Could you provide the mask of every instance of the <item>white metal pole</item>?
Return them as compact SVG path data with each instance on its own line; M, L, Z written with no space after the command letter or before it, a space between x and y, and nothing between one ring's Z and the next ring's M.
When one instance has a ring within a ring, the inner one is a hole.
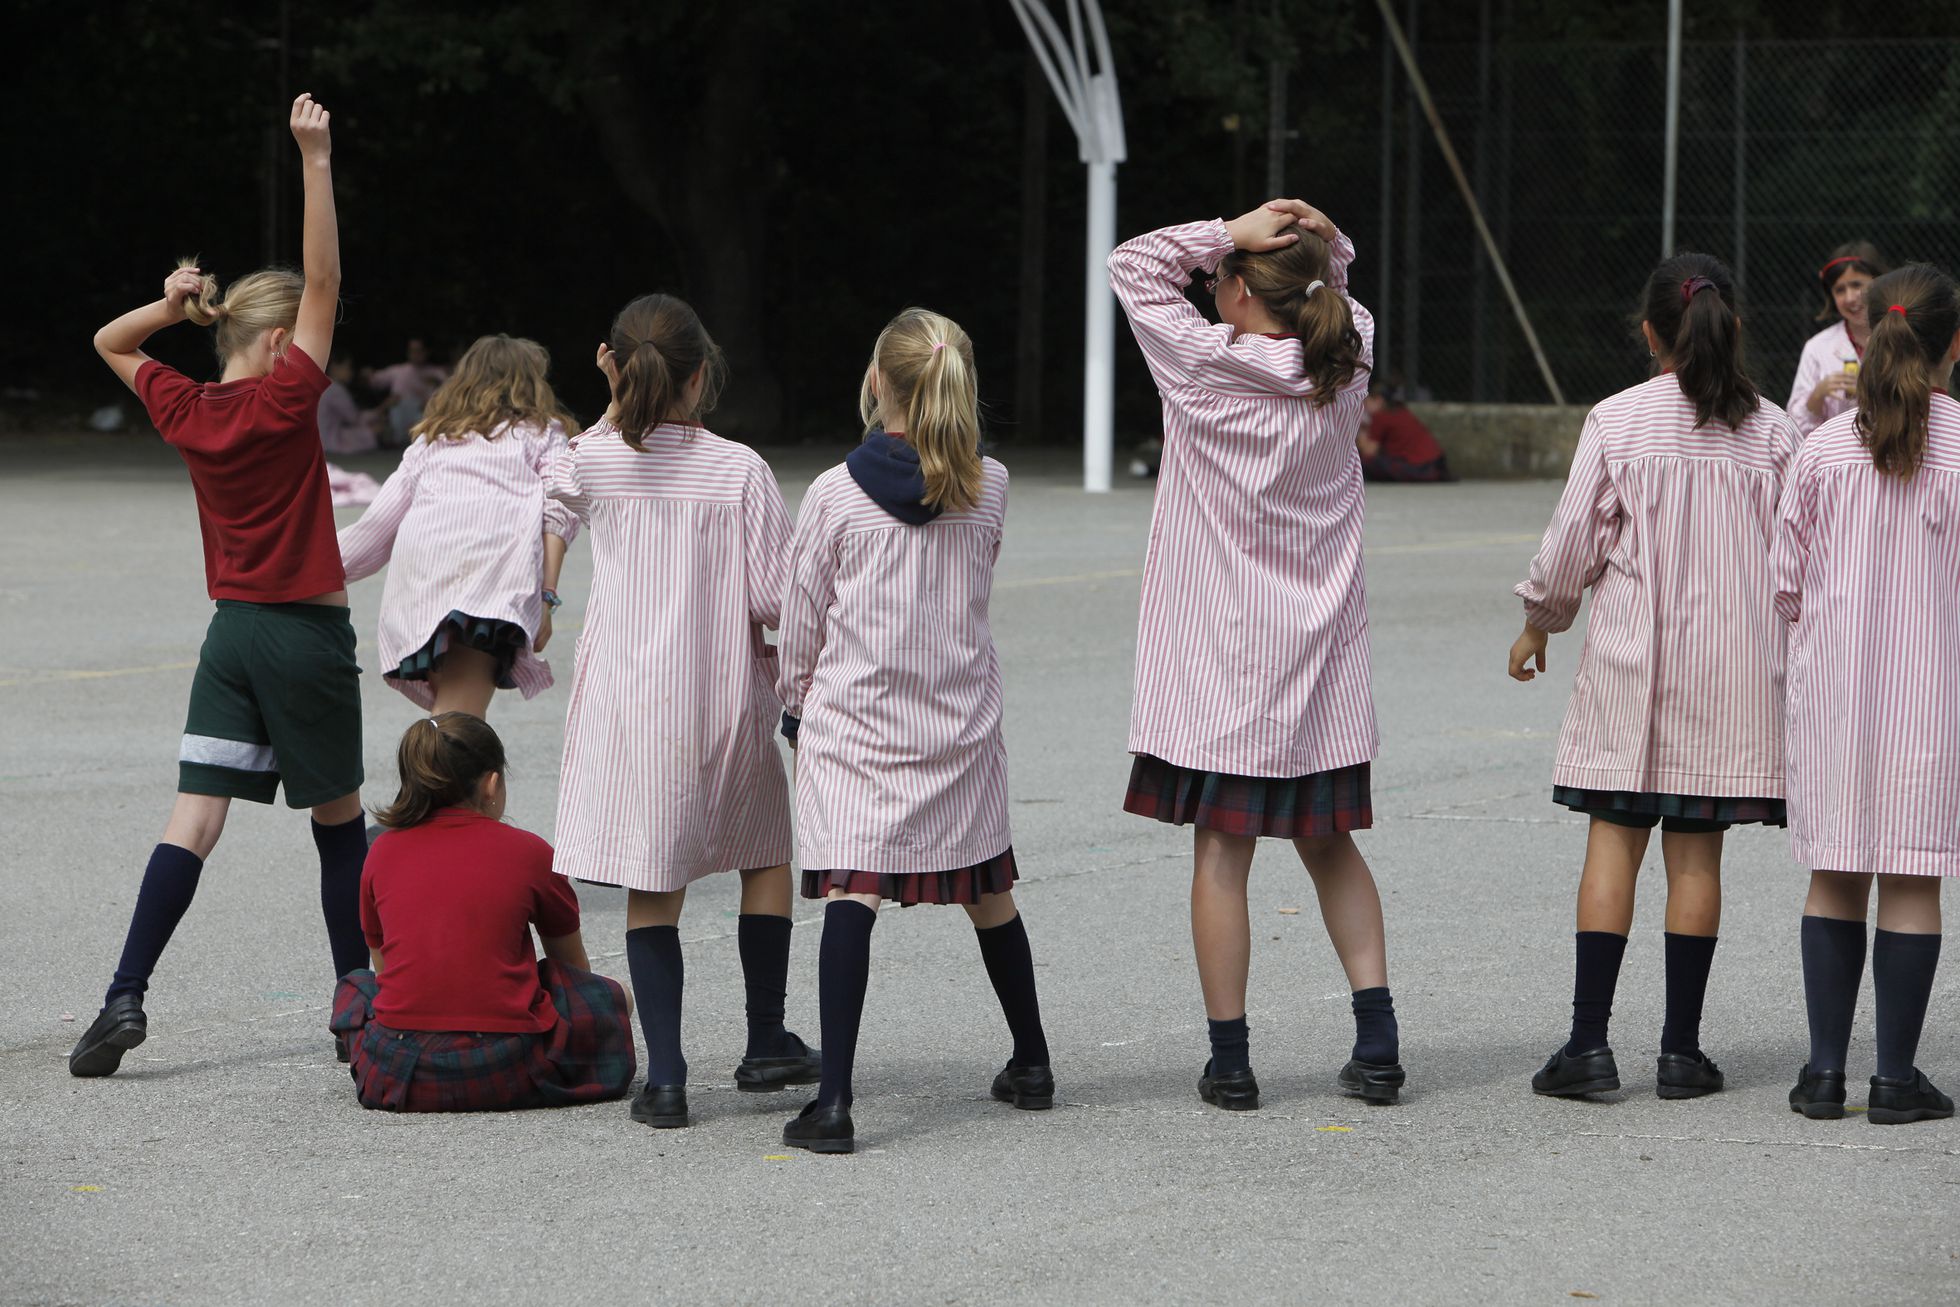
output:
M1662 257L1666 258L1674 252L1676 219L1680 82L1682 43L1682 0L1669 0L1666 84L1663 199L1662 204Z
M1115 245L1115 163L1095 160L1087 165L1088 193L1083 431L1084 435L1084 490L1095 494L1112 489L1113 432L1114 301L1105 261Z

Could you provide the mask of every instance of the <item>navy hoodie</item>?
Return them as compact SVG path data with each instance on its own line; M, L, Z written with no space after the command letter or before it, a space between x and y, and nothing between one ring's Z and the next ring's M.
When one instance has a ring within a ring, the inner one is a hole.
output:
M923 525L940 515L941 510L924 504L925 485L917 451L906 440L875 429L846 458L847 469L856 483L881 509L902 522L912 525Z

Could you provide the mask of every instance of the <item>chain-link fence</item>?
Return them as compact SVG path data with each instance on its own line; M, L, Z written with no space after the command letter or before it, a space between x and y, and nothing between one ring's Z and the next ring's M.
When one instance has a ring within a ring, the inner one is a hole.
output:
M1785 399L1804 340L1822 327L1817 269L1845 240L1871 239L1896 263L1926 259L1954 269L1960 253L1960 42L1753 41L1686 44L1681 64L1675 248L1707 251L1728 261L1741 282L1753 374L1773 399ZM1661 249L1665 137L1666 46L1489 43L1420 46L1415 53L1568 401L1590 403L1629 384L1647 363L1628 316ZM1357 287L1385 321L1384 374L1399 373L1413 390L1446 400L1537 403L1548 394L1424 120L1404 94L1384 123L1386 257Z

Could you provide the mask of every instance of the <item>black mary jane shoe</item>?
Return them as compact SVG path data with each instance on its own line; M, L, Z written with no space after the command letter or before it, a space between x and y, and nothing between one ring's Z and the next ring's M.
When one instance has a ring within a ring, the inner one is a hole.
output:
M1396 1103L1405 1080L1405 1071L1399 1063L1375 1064L1351 1058L1338 1073L1337 1085L1348 1096L1360 1098L1372 1105L1390 1105Z
M1021 1110L1047 1110L1052 1108L1055 1084L1051 1069L1047 1066L1014 1066L1011 1062L994 1078L991 1088L991 1097Z
M1214 1075L1209 1060L1198 1084L1198 1092L1204 1102L1228 1111L1243 1111L1256 1110L1259 1106L1259 1088L1252 1069Z
M650 1083L645 1085L630 1105L630 1114L633 1120L657 1129L683 1128L690 1124L685 1085L667 1085L657 1086Z
M734 1084L742 1092L761 1093L776 1092L793 1086L815 1084L821 1080L821 1051L809 1047L800 1037L785 1030L783 1051L768 1057L745 1056L734 1072Z
M1845 1114L1846 1089L1845 1074L1840 1070L1813 1071L1807 1063L1800 1071L1798 1081L1788 1095L1791 1110L1813 1120L1840 1120Z
M1923 1073L1915 1068L1911 1076L1902 1078L1871 1077L1866 1119L1875 1124L1906 1124L1919 1121L1951 1118L1954 1110L1953 1100L1935 1087Z
M1659 1098L1667 1100L1689 1099L1723 1091L1725 1083L1724 1077L1717 1065L1700 1053L1693 1055L1663 1053L1658 1058L1656 1093Z
M139 996L123 994L110 1001L101 1011L70 1053L68 1063L71 1075L78 1077L99 1077L111 1075L118 1069L123 1055L143 1043L147 1036L147 1020Z
M821 1154L851 1154L855 1149L853 1122L847 1105L839 1104L826 1105L814 1100L803 1108L799 1115L784 1125L781 1139L785 1145Z
M1617 1090L1621 1087L1612 1049L1605 1046L1574 1054L1570 1053L1562 1045L1532 1077L1531 1086L1535 1093L1550 1096L1580 1096Z

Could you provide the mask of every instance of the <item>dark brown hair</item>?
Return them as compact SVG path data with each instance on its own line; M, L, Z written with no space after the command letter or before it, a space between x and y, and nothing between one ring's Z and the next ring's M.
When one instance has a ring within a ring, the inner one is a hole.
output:
M628 446L643 451L643 437L661 422L696 422L715 406L725 375L724 358L692 307L676 296L649 293L630 302L614 319L609 342L618 368L617 425ZM690 408L686 402L686 387L697 371L705 368L704 383L696 403Z
M1330 276L1330 247L1319 235L1302 230L1297 241L1279 249L1262 252L1234 251L1219 263L1218 277L1243 277L1247 290L1262 301L1271 313L1299 335L1305 371L1315 386L1310 401L1317 407L1334 403L1359 369L1362 343L1345 295L1326 283Z
M474 715L454 711L416 720L405 732L398 747L399 792L393 804L374 812L377 822L393 830L420 824L441 808L472 805L483 776L506 771L506 756L501 740L487 723Z
M1653 329L1683 394L1695 405L1697 427L1716 419L1734 429L1759 408L1759 392L1745 372L1739 314L1732 274L1720 260L1706 254L1683 252L1662 260L1652 273L1643 296L1641 318Z
M1880 472L1909 480L1921 465L1926 447L1934 373L1960 331L1960 289L1946 273L1928 264L1911 264L1877 278L1865 294L1865 309L1871 332L1858 373L1856 423L1860 437Z
M1839 245L1819 269L1818 276L1823 295L1823 303L1815 319L1824 324L1836 321L1840 316L1835 304L1834 289L1837 282L1847 271L1858 270L1875 279L1890 271L1891 264L1871 241L1855 240Z

